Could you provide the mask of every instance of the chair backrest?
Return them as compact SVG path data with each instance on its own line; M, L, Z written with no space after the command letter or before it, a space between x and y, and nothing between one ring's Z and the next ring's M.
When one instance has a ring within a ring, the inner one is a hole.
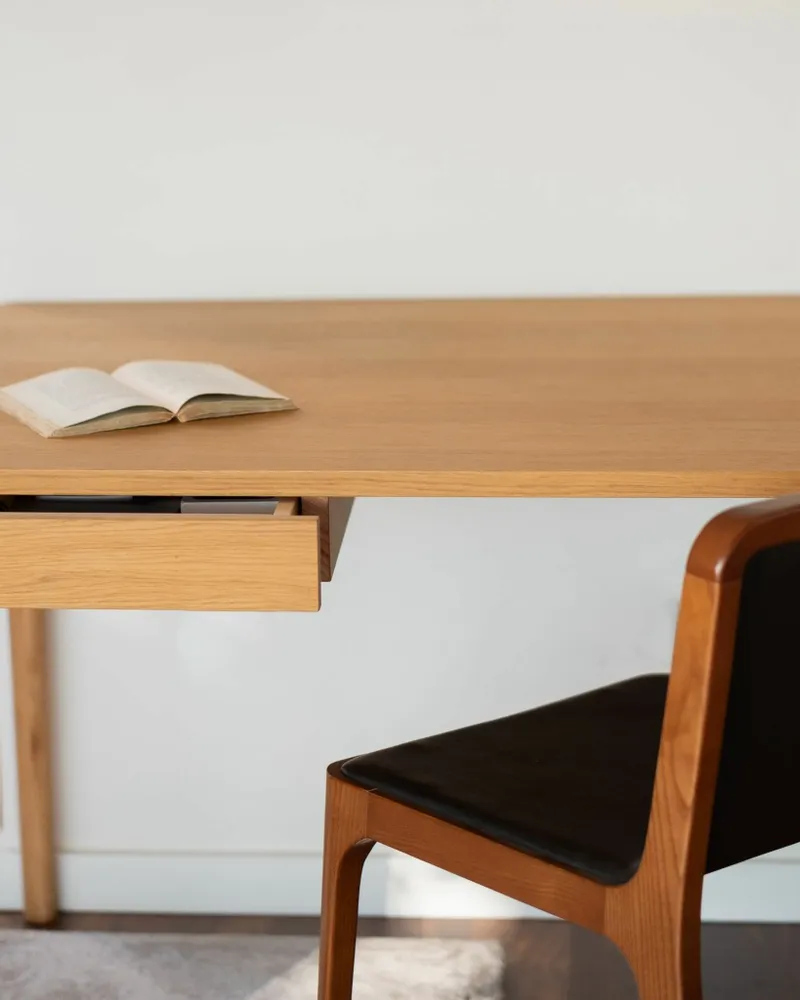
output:
M710 872L800 842L800 618L800 496L735 507L711 521L698 537L688 560L687 577L715 592L716 617L705 634L708 673L718 675L705 690L706 725L702 740L698 740L700 762L696 790L711 795L701 821L708 833L705 848L705 871ZM684 671L683 685L686 690L689 665L682 662L677 646L673 670ZM711 696L722 702L715 711Z
M748 559L743 574L729 694L705 871L713 871L800 841L800 617L800 541L787 541L758 551Z

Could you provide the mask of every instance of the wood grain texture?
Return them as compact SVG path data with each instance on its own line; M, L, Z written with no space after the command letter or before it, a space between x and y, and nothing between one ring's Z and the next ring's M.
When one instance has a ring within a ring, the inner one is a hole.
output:
M314 517L195 515L70 515L9 513L0 515L0 606L13 607L82 608L218 610L317 610L320 604L318 522Z
M19 608L10 611L11 658L13 679L21 842L23 866L24 914L30 924L47 925L55 919L57 910L52 793L50 722L49 711L49 679L46 655L46 623L44 611L30 608Z
M358 920L358 904L363 864L375 842L367 837L367 798L362 794L358 794L350 784L339 781L329 776L327 783L323 882L320 931L319 1000L349 1000L351 993Z
M109 370L134 356L218 360L291 395L301 408L295 412L147 428L71 440L45 441L6 416L0 417L0 493L96 493L109 492L339 496L764 496L800 490L800 297L745 298L165 304L19 305L0 308L0 384L68 365L90 365Z
M797 496L790 495L756 503L743 505L723 511L707 524L696 541L689 556L688 569L690 574L710 581L719 582L740 580L749 559L759 550L775 545L788 538L800 537L800 504Z
M301 498L301 508L303 515L318 516L320 528L320 576L323 583L331 581L354 503L354 498L305 497Z
M684 584L646 844L640 868L628 884L607 890L604 930L626 956L634 972L642 1000L702 1000L700 949L701 903L706 854L731 673L740 590L739 582L721 585L687 573Z
M577 920L594 930L602 930L604 915L604 888L567 870L547 863L375 793L369 794L367 829L370 837L383 844L567 920Z
M626 957L635 976L641 1000L702 1000L701 953L701 897L736 639L741 589L740 573L747 559L763 547L800 540L800 496L780 501L768 501L724 512L701 531L690 555L684 583L657 763L651 811L641 864L632 878L622 886L607 886L464 829L371 790L348 784L339 764L331 765L328 781L343 786L338 795L350 794L354 808L366 810L366 836L609 937ZM336 919L329 912L322 915L327 922Z
M298 515L300 511L300 503L299 498L280 498L277 503L273 515L280 518L291 517Z

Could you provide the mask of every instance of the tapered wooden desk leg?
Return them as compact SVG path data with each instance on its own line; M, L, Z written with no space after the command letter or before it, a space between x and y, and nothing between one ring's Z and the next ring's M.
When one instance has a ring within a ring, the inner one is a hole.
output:
M14 694L22 861L24 889L24 916L29 923L43 925L54 921L57 911L54 846L48 668L46 653L45 611L38 609L11 609L10 614L11 647Z

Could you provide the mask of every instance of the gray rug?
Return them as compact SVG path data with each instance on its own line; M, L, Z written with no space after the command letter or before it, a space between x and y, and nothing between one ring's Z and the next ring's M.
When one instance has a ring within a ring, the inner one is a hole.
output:
M0 999L5 1000L315 1000L317 987L317 938L295 936L94 934L70 932L0 931ZM504 956L498 942L442 939L369 938L359 940L353 998L364 1000L500 1000Z

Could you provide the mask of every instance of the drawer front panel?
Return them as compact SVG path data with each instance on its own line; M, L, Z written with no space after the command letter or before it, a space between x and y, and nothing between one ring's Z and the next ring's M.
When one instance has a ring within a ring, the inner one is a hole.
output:
M9 513L0 515L0 607L222 610L318 610L320 601L319 522L317 517L254 515L146 515L42 514Z

